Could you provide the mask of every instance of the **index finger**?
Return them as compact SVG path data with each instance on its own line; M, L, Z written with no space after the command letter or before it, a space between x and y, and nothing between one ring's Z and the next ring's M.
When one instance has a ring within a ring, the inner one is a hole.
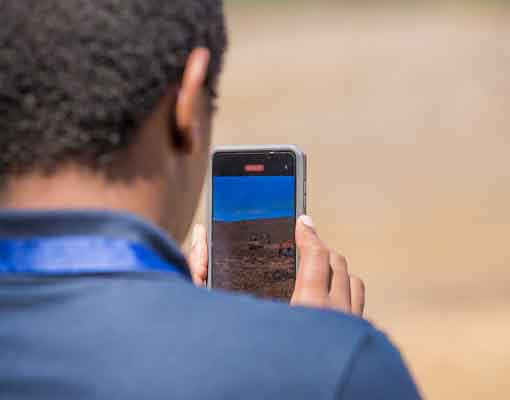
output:
M311 218L307 216L302 216L298 221L296 228L296 242L300 255L300 260L296 283L296 291L300 292L307 297L309 296L323 298L327 297L329 290L331 271L329 261L329 250L317 235Z

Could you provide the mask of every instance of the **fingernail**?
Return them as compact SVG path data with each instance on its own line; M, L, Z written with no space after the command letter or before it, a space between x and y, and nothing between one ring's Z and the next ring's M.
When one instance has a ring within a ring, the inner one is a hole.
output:
M301 222L306 226L312 229L316 228L315 227L314 223L311 217L307 215L304 215L300 217Z

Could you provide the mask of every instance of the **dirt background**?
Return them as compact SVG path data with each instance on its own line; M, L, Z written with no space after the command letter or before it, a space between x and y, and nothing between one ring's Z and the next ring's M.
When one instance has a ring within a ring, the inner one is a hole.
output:
M276 6L233 5L226 2L232 40L221 91L220 110L215 128L215 144L296 143L309 154L310 211L325 239L348 256L352 271L364 277L368 287L368 317L389 334L401 348L427 399L510 399L510 8L495 2L474 3L468 7L447 2L404 2L399 6L348 6L338 2L297 2Z

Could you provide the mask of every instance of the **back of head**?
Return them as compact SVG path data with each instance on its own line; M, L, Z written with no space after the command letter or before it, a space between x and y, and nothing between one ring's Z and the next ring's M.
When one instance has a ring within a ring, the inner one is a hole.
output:
M22 173L36 169L52 170L62 163L69 161L78 162L94 168L101 168L110 162L114 154L131 143L138 127L172 85L179 86L189 53L198 46L210 49L211 59L205 89L213 102L226 43L226 39L221 0L48 0L26 1L0 0L0 181L11 173Z

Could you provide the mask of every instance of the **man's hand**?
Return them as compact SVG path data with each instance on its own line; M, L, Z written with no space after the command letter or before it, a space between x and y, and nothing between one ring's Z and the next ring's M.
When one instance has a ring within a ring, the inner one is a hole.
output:
M312 220L307 216L301 216L298 221L296 228L296 242L300 256L300 260L295 289L290 304L302 306L327 309L331 309L354 314L360 317L363 315L365 302L365 287L363 282L360 278L349 275L347 262L345 258L337 252L329 250L316 233Z
M300 261L295 290L291 300L291 305L336 310L354 314L361 317L363 315L365 300L365 288L362 280L354 276L349 276L346 258L331 250L321 241L314 228L312 220L306 216L302 216L298 221L296 228L296 242L300 255ZM188 257L188 261L194 284L199 287L203 287L208 275L208 250L206 229L200 225L194 227L191 250Z
M192 242L190 252L187 258L193 282L198 287L204 287L208 276L208 256L207 233L205 227L201 225L196 225L193 230L192 237Z

